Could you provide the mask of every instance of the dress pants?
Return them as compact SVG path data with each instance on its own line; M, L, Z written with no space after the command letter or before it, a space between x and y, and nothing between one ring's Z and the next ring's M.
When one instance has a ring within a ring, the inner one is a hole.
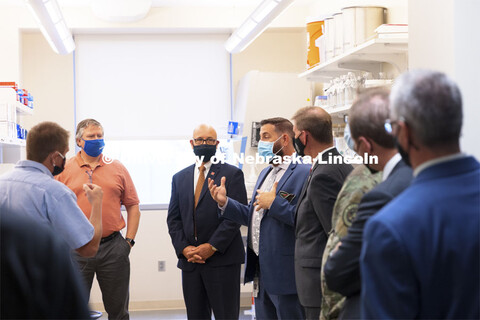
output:
M182 271L182 279L183 293L186 306L188 319L211 319L212 309L215 319L238 319L240 308L240 264L213 267L207 264L195 264L195 268L191 271Z
M258 295L255 299L255 314L257 320L282 319L305 319L303 308L300 303L297 294L281 295L268 294L261 282L261 276L259 276L260 281Z
M306 319L309 320L318 320L320 316L320 314L321 308L313 307L304 307L305 311Z
M109 319L129 319L128 307L129 297L130 263L129 256L131 247L126 240L119 234L111 240L101 244L95 257L91 258L84 258L75 253L75 257L86 284L89 296L95 273L101 290L103 303Z

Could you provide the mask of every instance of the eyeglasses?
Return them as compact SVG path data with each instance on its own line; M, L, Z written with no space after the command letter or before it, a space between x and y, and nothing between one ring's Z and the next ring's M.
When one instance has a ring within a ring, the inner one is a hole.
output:
M209 145L215 145L217 141L216 139L210 138L205 139L201 138L193 139L193 141L196 143L194 144L200 145L205 143Z

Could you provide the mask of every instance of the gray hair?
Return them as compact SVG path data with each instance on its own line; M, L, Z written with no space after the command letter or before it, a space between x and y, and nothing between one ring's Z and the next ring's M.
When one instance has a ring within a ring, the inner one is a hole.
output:
M104 133L103 126L97 120L91 119L85 119L78 123L76 131L76 140L80 140L82 139L85 128L89 127L91 125L96 126L102 128L102 134Z
M404 73L398 77L393 86L390 96L390 106L393 120L397 120L403 118L405 122L412 130L414 135L419 141L423 145L431 147L438 147L454 143L458 143L460 136L463 118L461 93L456 83L445 74L440 72L427 70L412 70Z

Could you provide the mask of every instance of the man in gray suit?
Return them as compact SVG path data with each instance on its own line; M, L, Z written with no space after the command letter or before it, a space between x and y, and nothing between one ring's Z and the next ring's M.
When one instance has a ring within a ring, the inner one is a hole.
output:
M389 90L380 88L371 88L362 93L352 106L349 113L349 121L352 137L354 139L356 152L361 155L365 154L377 156L378 160L376 164L372 163L367 166L372 170L382 171L382 181L362 198L356 216L337 250L332 251L328 260L324 267L325 279L329 289L346 296L345 304L338 319L361 319L360 300L361 285L360 266L359 260L363 243L362 238L365 224L368 220L405 189L409 186L412 179L412 169L403 161L395 146L394 137L385 131L384 125L389 116Z
M311 171L298 200L296 214L295 273L298 295L301 303L305 310L306 318L318 320L322 300L320 275L323 253L331 227L332 211L338 194L346 178L353 169L351 165L337 160L341 157L338 151L333 145L332 122L331 117L326 111L319 107L306 107L297 111L293 117L295 137L295 148L299 156L307 155L314 159ZM337 162L329 163L329 159L335 158Z

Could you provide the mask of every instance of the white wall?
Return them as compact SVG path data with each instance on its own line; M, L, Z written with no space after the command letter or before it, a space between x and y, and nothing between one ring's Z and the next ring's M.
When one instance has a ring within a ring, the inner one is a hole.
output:
M455 62L454 61L455 71L454 78L457 80L463 95L464 113L464 117L463 134L461 140L462 149L471 154L475 155L477 159L480 159L480 145L479 141L480 133L480 128L479 124L480 118L479 90L478 88L480 72L480 42L478 37L476 24L480 10L480 1L476 0L464 0L460 1L455 1L454 14L453 20L455 21L453 42Z
M21 79L20 60L21 53L20 38L20 33L17 22L17 16L18 10L15 8L6 7L0 9L0 39L1 43L0 58L0 77L1 81L14 81L18 83Z
M480 72L480 43L477 39L475 23L478 19L477 14L480 10L480 2L475 0L425 0L419 1L409 0L409 69L424 68L438 70L446 73L452 77L459 85L463 98L464 123L462 133L461 143L463 151L480 158L480 150L478 140L480 133L478 122L480 118L480 112L478 106L478 76Z
M23 126L28 129L42 121L51 121L56 122L70 132L70 141L69 145L70 151L67 156L69 157L74 155L75 147L74 99L73 86L73 55L59 55L54 52L44 38L40 33L24 33L21 37L21 43L23 48L21 58L22 71L21 75L22 79L22 87L28 90L34 96L34 112L33 116L23 116Z

